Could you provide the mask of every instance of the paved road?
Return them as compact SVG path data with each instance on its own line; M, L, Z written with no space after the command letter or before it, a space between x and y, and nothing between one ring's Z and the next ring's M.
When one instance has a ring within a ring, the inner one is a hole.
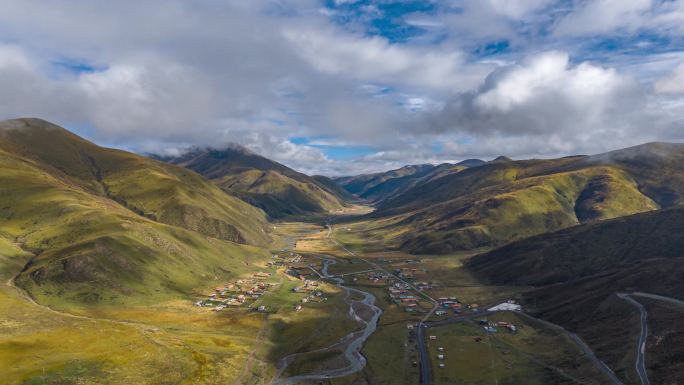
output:
M636 360L635 367L641 381L642 385L650 385L645 365L645 347L648 335L647 312L643 305L636 301L629 294L621 293L617 293L618 297L622 298L635 307L640 310L640 325L641 329L637 347Z
M647 298L660 301L667 302L671 304L675 305L684 311L684 301L677 299L669 297L653 294L641 292L635 292L630 294L631 296L635 296Z
M580 348L590 361L592 361L598 369L606 375L610 379L612 384L617 385L625 385L606 364L598 358L588 345L577 335L568 331L563 327L535 317L523 312L519 312L519 314L531 320L542 324L550 328L558 331L569 337L573 343Z
M426 345L425 340L426 340L425 333L427 326L423 321L418 324L418 329L417 336L419 348L420 358L420 384L425 385L429 385L431 380L429 356Z

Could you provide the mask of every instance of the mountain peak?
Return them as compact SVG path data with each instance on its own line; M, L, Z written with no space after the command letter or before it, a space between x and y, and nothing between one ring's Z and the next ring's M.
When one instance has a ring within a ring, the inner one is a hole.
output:
M514 161L510 158L502 155L503 156L499 156L491 161L491 163L501 163Z
M457 163L457 165L459 165L471 168L480 166L486 164L486 162L480 159L467 159Z

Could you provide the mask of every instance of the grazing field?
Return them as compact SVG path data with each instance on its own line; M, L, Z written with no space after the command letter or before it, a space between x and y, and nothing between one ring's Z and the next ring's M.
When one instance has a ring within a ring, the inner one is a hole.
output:
M519 316L509 313L500 313L486 318L492 322L505 322L514 324L518 327L515 334L501 327L496 333L486 333L476 320L465 323L453 324L429 329L428 334L436 336L436 340L429 340L428 345L435 384L556 384L602 384L604 380L589 361L583 358L579 350L566 338L553 332L536 328L527 323ZM441 360L437 355L444 355Z

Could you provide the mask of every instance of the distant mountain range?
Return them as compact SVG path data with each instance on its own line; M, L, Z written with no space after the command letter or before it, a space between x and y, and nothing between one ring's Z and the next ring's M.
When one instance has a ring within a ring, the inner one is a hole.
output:
M334 181L350 193L355 195L371 203L377 204L400 195L410 189L447 175L461 171L465 169L480 166L487 163L478 159L471 159L455 164L446 163L438 165L425 164L423 165L413 165L405 166L399 169L379 173L340 177L333 178Z
M387 173L336 179L348 191L373 201L378 209L367 217L369 231L376 236L388 240L389 244L413 253L446 253L462 250L503 245L511 241L584 223L676 206L681 202L684 191L684 144L650 143L631 148L593 156L577 156L546 160L527 160L515 161L503 158L469 167L465 165L418 166L405 168Z

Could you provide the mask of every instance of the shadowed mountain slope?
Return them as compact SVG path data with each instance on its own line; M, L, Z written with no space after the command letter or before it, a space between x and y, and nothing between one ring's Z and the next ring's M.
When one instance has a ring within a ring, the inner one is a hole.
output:
M633 369L634 361L633 352L639 330L639 312L624 300L618 297L617 293L645 292L684 300L684 227L684 208L678 207L583 225L518 241L485 254L474 257L466 264L469 269L487 281L497 284L535 286L539 288L526 293L523 297L525 307L538 316L576 332L628 383L640 383ZM641 297L633 297L648 308L649 339L646 344L646 363L652 383L678 383L684 380L684 365L679 358L684 354L684 327L677 320L681 319L682 309L664 302Z

